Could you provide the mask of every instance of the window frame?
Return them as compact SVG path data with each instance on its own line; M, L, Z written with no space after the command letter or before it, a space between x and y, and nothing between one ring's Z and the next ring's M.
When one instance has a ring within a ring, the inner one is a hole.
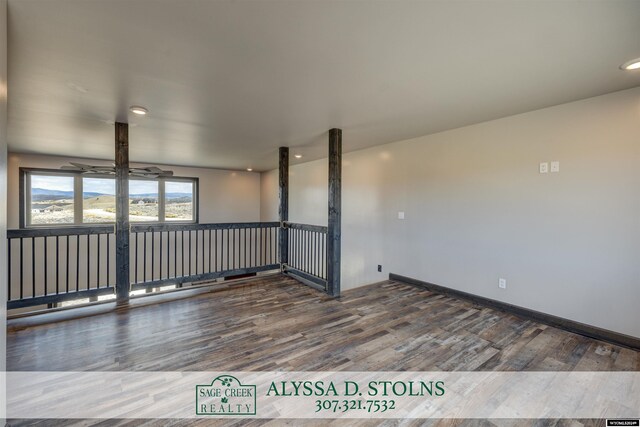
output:
M112 174L85 174L80 171L71 171L43 168L19 167L19 173L19 228L23 228L71 227L88 227L102 225L111 225L115 222L95 222L87 223L83 222L83 177L116 179ZM136 221L131 223L136 224L199 224L199 177L171 177L150 178L140 177L130 177L129 180L158 181L158 221ZM31 178L32 174L39 175L74 177L74 223L56 224L31 224ZM166 221L165 214L166 210L165 185L166 181L173 182L191 182L193 186L193 218L189 220L176 220Z

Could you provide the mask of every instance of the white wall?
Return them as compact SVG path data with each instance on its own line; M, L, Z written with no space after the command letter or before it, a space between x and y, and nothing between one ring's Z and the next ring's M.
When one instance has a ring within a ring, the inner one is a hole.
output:
M247 222L258 221L260 217L260 174L253 172L218 170L220 169L193 168L177 166L161 166L162 168L172 170L175 176L194 177L199 178L200 223L229 222ZM14 153L10 153L9 158L8 205L9 203L8 220L9 228L19 228L19 167L28 167L58 169L72 161L91 164L110 164L112 161L103 161ZM148 165L146 164L132 163L132 167Z
M345 154L343 166L343 290L381 280L392 272L639 337L640 333L640 261L640 107L640 87L458 129ZM326 223L326 159L291 167L290 219L297 222ZM262 220L277 219L277 177L273 171L262 174ZM539 161L561 161L560 173L538 174ZM507 290L497 288L500 276L507 279ZM406 212L406 220L397 219L398 210ZM377 264L383 264L384 273L376 273Z
M0 194L6 194L7 188L7 67L7 0L0 0L0 124ZM0 303L0 348L0 424L3 424L6 417L6 389L5 378L3 374L6 370L6 307L4 303L7 299L6 268L6 231L6 198L0 196L0 242L4 242L0 246Z

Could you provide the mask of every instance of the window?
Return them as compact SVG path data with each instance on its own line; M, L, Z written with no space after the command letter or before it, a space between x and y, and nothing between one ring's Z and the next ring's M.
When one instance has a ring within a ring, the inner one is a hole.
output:
M190 221L194 218L193 210L194 206L193 201L193 181L187 181L177 182L175 181L166 181L165 186L165 221Z
M69 173L50 170L20 169L25 185L21 188L24 212L21 216L24 226L102 224L115 222L115 179L108 175L91 176L75 173ZM129 213L131 222L197 222L197 178L168 178L148 179L137 178L129 180Z
M74 178L69 176L49 175L36 175L32 177L30 184L30 212L31 224L37 225L44 224L74 224Z
M83 223L107 223L115 221L115 180L111 178L90 178L82 177L83 191L83 202L82 217Z
M129 180L129 213L131 222L158 222L159 212L159 182L155 180Z

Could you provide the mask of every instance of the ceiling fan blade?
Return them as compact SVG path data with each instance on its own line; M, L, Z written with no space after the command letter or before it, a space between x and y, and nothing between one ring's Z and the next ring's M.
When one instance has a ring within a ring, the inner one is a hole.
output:
M115 174L116 170L115 164L112 163L113 166L100 165L96 166L74 162L70 162L71 166L66 165L61 167L61 169L66 170L81 171L79 172L90 174ZM156 178L169 176L173 176L173 171L165 171L156 166L150 166L145 168L130 168L128 173L132 176L147 178Z
M78 168L83 170L87 170L93 168L93 166L85 164L73 162L70 162L70 164Z

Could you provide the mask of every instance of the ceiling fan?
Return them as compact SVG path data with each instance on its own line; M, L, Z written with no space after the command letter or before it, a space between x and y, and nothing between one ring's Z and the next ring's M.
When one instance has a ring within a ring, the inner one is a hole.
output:
M115 163L110 166L103 166L105 165L98 166L83 164L82 163L70 162L70 166L61 166L62 170L76 171L85 174L102 174L115 175ZM173 171L163 170L156 166L148 166L150 167L138 168L129 168L129 174L130 176L146 178L151 178L168 177L173 176Z

